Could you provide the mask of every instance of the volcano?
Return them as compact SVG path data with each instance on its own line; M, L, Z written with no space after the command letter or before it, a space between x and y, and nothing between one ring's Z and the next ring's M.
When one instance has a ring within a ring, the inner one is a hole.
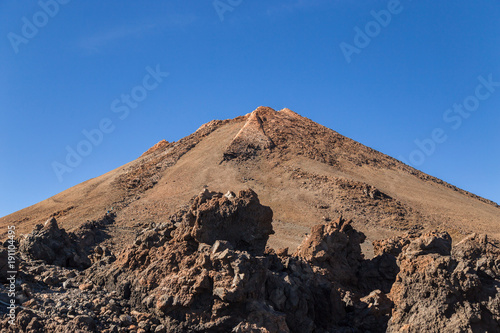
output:
M0 224L15 225L17 237L0 245L0 305L19 304L17 312L0 306L0 332L158 332L309 332L497 332L500 328L500 232L500 206L417 170L286 109L278 111L261 106L249 114L229 120L215 120L201 126L196 132L176 142L160 141L135 160L101 176L82 183L37 204L2 218ZM16 270L14 284L7 268Z
M214 120L201 126L196 132L176 142L160 141L135 160L103 175L86 181L45 200L0 219L1 225L15 225L19 233L28 233L35 225L55 216L59 224L68 230L76 228L87 220L97 219L110 210L116 214L116 220L111 229L111 242L118 245L133 238L135 228L139 225L162 222L203 188L223 192L251 188L259 194L261 201L270 206L274 212L273 227L276 233L269 239L269 246L276 248L288 247L295 248L313 225L343 216L355 220L355 228L367 235L364 251L369 257L371 241L393 236L412 229L442 229L448 231L457 242L471 232L484 233L500 239L500 208L496 203L468 192L417 170L391 157L365 146L288 109L276 111L268 107L260 107L249 114L228 120Z

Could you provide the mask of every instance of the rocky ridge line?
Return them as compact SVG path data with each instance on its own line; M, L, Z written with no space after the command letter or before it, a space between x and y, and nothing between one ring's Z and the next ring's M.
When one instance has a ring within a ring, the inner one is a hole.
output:
M24 259L20 260L20 286L17 299L25 307L18 313L15 327L9 325L5 316L0 322L2 332L310 332L415 332L498 331L500 327L500 252L498 244L481 235L471 235L452 248L450 236L445 232L410 233L374 243L376 255L371 261L363 258L360 245L366 237L353 228L351 222L340 218L333 222L315 226L299 247L290 256L288 249L265 249L265 243L272 232L272 210L261 204L256 193L251 190L223 194L204 190L166 222L143 230L138 234L134 243L117 255L96 246L91 255L92 266L83 270L66 267L63 262L37 257L39 244L51 244L55 238L67 239L56 228L56 220L49 220L45 228L36 228L22 248ZM91 245L82 241L83 232L75 239L80 251ZM56 253L65 250L55 246ZM0 300L6 295L0 289Z

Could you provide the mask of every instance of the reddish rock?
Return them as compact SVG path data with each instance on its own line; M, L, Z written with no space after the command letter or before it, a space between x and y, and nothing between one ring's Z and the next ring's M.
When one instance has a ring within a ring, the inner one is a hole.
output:
M345 285L350 285L357 284L357 275L359 267L363 259L360 244L364 242L365 238L364 234L353 229L351 225L352 220L347 221L341 217L335 221L325 225L317 225L313 227L310 235L306 237L298 248L294 255L314 265L328 269L332 275L334 280Z
M161 140L141 155L141 157L143 157L150 154L154 152L165 148L169 146L169 142L165 140Z
M268 150L274 147L275 145L272 139L268 136L266 134L263 127L263 119L274 118L276 113L273 109L266 107L260 107L249 114L245 124L233 139L230 144L226 149L224 153L224 159L225 161L237 158L243 160L248 159L255 155L260 151L264 150Z
M171 220L139 231L135 240L114 261L104 244L93 248L93 265L82 272L33 260L40 249L46 248L63 254L67 239L77 240L68 245L70 252L92 247L101 225L92 220L82 229L68 235L51 219L43 226L38 226L22 245L25 256L20 256L19 273L21 288L16 299L33 310L20 309L15 326L10 325L5 314L0 320L0 332L119 332L127 330L141 332L306 332L495 332L500 330L500 246L484 235L471 235L452 248L450 235L442 232L410 233L374 243L376 257L365 261L359 247L366 237L341 217L335 222L315 226L292 256L286 249L276 250L265 247L267 238L272 231L272 211L260 203L256 194L250 189L236 194L230 191L226 194L205 191L193 198L187 207L172 215ZM0 296L5 301L6 294L1 291Z
M493 332L500 331L500 287L499 283L500 261L500 252L498 246L488 241L486 236L472 235L461 242L451 251L451 237L445 233L430 232L412 240L403 250L398 259L400 271L391 290L390 296L394 303L394 309L388 325L388 332L422 332L426 331L447 332Z
M257 194L250 189L239 192L236 196L213 192L205 190L192 200L192 204L189 210L182 217L182 222L175 234L176 239L188 240L191 236L196 242L212 245L218 240L224 240L230 242L235 249L259 253L263 253L270 234L273 234L272 223L272 210L268 207L260 204Z

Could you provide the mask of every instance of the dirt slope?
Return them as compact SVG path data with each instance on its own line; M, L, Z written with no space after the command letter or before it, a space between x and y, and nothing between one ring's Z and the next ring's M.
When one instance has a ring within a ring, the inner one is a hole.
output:
M202 126L194 134L172 143L161 141L136 160L96 178L89 180L30 207L0 218L1 226L15 224L20 233L29 233L34 225L54 215L62 227L71 230L88 220L100 218L110 209L117 214L115 222L110 228L111 237L108 244L117 246L133 238L137 230L152 222L163 222L184 203L205 187L215 191L239 190L251 188L258 192L261 202L273 209L275 235L271 236L269 244L273 248L290 247L294 250L313 225L335 219L341 214L356 221L355 227L367 235L367 252L373 240L392 236L410 229L442 228L449 232L456 242L471 232L485 233L500 239L500 209L497 204L462 190L410 167L390 157L343 136L287 109L277 111L264 107L260 107L251 113L231 120L213 121Z

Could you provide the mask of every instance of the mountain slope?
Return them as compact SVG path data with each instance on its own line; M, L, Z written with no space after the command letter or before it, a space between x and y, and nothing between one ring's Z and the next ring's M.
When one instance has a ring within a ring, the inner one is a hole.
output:
M388 237L410 229L442 228L448 230L457 241L469 232L481 232L500 239L500 209L497 204L460 189L410 167L390 157L343 136L287 109L277 111L262 106L247 115L224 121L216 120L203 125L193 134L173 143L161 141L136 160L96 178L84 182L41 202L0 219L2 225L15 224L19 232L28 233L35 224L43 222L50 216L56 216L62 227L72 230L87 220L97 219L111 209L118 215L111 229L111 244L119 245L135 235L135 230L153 222L163 222L183 204L205 187L215 191L239 190L250 187L259 193L260 201L273 209L275 234L270 238L269 245L276 248L289 246L295 248L312 226L319 222L337 218L340 214L354 219L356 228L367 235L369 245L375 239Z

